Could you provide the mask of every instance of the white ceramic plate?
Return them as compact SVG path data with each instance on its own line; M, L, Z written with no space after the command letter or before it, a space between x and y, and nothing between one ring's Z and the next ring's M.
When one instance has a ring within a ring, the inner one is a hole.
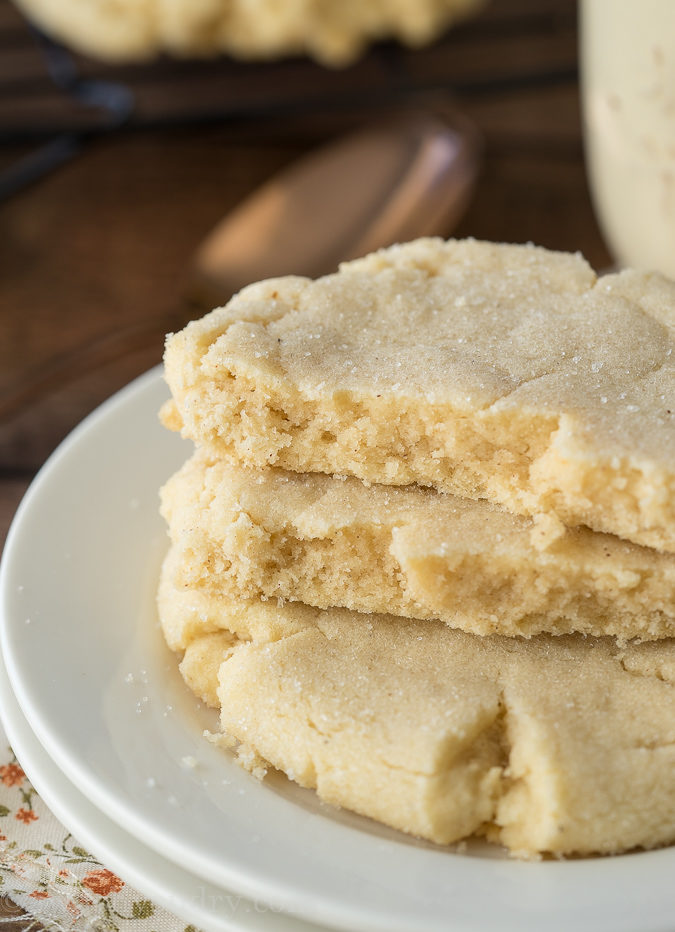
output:
M26 719L53 761L92 803L143 843L196 875L253 900L264 901L309 920L345 929L417 932L499 929L503 932L592 932L672 932L675 912L675 849L612 858L526 863L476 854L464 855L421 844L362 819L321 806L313 796L280 779L260 784L200 736L214 721L186 691L157 630L154 597L158 567L165 548L165 533L157 511L157 489L188 453L187 445L161 428L155 414L166 393L159 373L153 371L124 390L87 419L55 453L30 488L10 531L2 568L2 644L9 677ZM199 762L195 768L183 766L181 760L193 757Z
M184 870L143 845L108 818L82 795L56 766L29 727L14 697L3 663L0 658L0 706L3 724L12 747L29 779L53 813L76 838L127 882L155 902L202 929L211 932L320 932L320 928L272 911L265 904L249 902L242 897L208 883Z

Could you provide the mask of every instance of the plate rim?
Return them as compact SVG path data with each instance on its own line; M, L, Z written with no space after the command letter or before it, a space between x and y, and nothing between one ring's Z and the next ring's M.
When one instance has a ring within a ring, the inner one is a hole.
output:
M133 835L125 835L123 827L114 822L88 800L50 758L27 722L13 693L2 655L0 653L0 718L10 744L28 779L54 817L106 866L111 868L133 887L172 914L185 921L214 932L314 932L322 932L321 927L303 923L294 917L283 916L281 924L276 920L277 912L261 910L262 904L254 904L224 888L209 885L207 890L205 879L192 874L145 845ZM260 921L242 921L236 917L225 920L215 907L216 902L229 897L236 899L236 909L258 917ZM185 892L177 893L176 874L181 874L178 882L194 882L198 898ZM161 880L167 867L172 875L170 880ZM194 903L201 903L203 910L195 909ZM209 900L214 905L213 909L208 908ZM124 852L120 848L124 843L127 847Z

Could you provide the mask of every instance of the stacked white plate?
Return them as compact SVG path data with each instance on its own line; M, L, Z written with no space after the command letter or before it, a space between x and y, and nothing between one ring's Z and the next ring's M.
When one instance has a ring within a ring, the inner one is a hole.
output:
M157 412L167 393L159 370L153 370L110 400L75 430L42 469L19 509L6 546L0 579L2 593L1 638L5 669L0 669L0 700L5 727L28 776L59 819L104 862L143 893L203 929L284 932L322 927L379 932L421 932L495 930L502 932L671 932L675 927L675 849L604 858L524 863L505 858L488 846L470 846L464 853L421 843L353 815L321 805L314 796L276 775L260 783L202 737L205 729L216 728L214 713L198 704L185 687L158 628L154 599L159 567L168 542L158 510L158 488L189 454L190 446L158 425Z

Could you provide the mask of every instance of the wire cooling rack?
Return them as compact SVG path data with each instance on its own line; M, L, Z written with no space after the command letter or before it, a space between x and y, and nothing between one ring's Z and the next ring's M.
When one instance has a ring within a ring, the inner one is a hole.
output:
M0 144L19 142L29 149L0 173L0 201L75 156L91 137L125 128L180 125L209 121L256 123L282 118L301 122L303 115L321 115L338 123L347 113L362 113L431 91L450 90L463 96L494 95L495 91L507 93L520 86L573 81L576 75L576 16L574 3L562 12L557 0L521 0L504 5L492 0L480 15L456 26L434 45L415 51L390 42L378 44L348 69L329 69L300 57L271 62L241 62L223 56L209 60L175 60L163 57L146 64L109 66L69 52L29 27L9 0L0 0Z

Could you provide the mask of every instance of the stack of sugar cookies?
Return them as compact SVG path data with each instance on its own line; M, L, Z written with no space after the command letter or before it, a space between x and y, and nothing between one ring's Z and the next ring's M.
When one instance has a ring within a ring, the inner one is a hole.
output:
M197 452L163 489L162 506L172 541L159 588L160 616L169 646L182 653L181 671L190 688L221 711L221 729L253 770L271 765L329 801L441 844L482 833L520 855L614 852L675 841L675 284L659 276L627 271L598 279L581 257L524 246L426 239L380 251L315 282L293 276L255 284L166 342L166 375L173 397L162 412L165 423L196 441Z

